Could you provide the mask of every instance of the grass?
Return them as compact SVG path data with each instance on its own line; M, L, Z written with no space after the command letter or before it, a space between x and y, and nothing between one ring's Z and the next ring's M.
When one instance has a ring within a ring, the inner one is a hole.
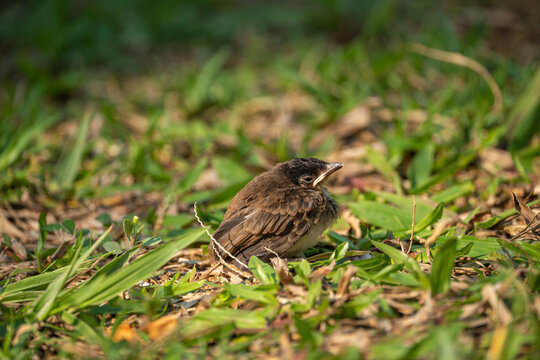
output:
M0 358L23 359L35 357L124 359L225 357L230 358L366 358L370 359L449 358L529 359L539 352L540 250L534 214L538 214L538 63L490 52L487 31L480 23L459 34L451 9L420 3L405 7L398 2L319 2L307 11L302 3L266 5L260 13L242 2L213 13L214 0L193 4L166 3L150 8L143 2L96 3L81 10L58 0L14 6L1 17L0 38L10 53L1 66L7 80L0 86L0 308ZM328 186L342 207L341 217L315 248L306 250L307 260L269 265L252 258L247 273L211 271L206 256L209 239L194 219L193 202L199 203L199 216L212 231L217 228L231 199L251 178L276 162L298 156L313 156L346 163ZM464 61L475 59L501 89L502 109L494 108L493 87L475 69L410 51L412 41L449 51ZM28 13L33 17L26 27L18 19ZM208 14L208 23L199 24L199 14ZM114 14L124 11L129 24Z

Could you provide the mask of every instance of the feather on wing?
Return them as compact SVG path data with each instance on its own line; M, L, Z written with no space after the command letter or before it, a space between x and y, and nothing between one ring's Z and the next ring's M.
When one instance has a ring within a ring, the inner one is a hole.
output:
M317 223L321 212L325 209L326 200L323 193L312 189L294 190L289 188L276 191L258 201L251 201L249 207L240 208L232 213L227 213L225 219L214 234L214 238L231 254L248 263L250 256L257 256L264 260L268 260L276 254L282 256L303 236L307 233L311 226ZM216 249L224 260L228 260L228 255L216 246ZM214 249L210 246L210 252L215 261L219 258L214 253Z

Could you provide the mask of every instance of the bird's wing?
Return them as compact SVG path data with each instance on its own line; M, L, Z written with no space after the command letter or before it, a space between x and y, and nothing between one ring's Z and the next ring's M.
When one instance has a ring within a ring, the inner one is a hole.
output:
M325 206L323 194L313 190L301 191L292 191L288 189L274 191L272 195L252 202L224 221L214 233L214 238L227 252L235 256L242 255L243 259L248 260L250 256L260 254L267 247L281 256L286 251L309 230L310 226L317 222ZM224 259L229 257L217 244L215 248ZM211 245L211 253L214 253Z

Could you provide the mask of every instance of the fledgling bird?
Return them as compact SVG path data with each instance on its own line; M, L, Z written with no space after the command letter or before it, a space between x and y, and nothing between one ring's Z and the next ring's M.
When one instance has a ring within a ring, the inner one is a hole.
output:
M231 200L223 221L214 234L214 238L226 251L222 249L216 244L210 244L209 249L212 260L217 262L220 258L237 266L240 265L228 255L231 254L246 265L252 255L266 262L277 255L283 258L295 258L309 247L315 245L324 231L334 223L338 216L338 205L322 184L330 175L342 167L342 163L329 163L316 158L297 158L292 160L278 164L270 170L259 175L251 181Z

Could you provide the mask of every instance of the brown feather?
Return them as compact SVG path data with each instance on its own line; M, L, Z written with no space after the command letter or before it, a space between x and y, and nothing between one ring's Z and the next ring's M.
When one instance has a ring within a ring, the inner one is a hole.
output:
M323 231L337 219L337 205L324 188L308 186L295 182L303 175L313 172L314 178L329 165L317 159L309 159L296 159L278 165L271 170L256 177L243 188L232 200L225 214L223 222L215 232L214 237L227 251L246 264L251 256L257 256L267 262L277 254L282 257L290 256L291 251L302 251L314 242ZM223 260L230 261L229 256L216 245L216 249ZM214 260L218 260L213 247L209 246L210 254Z

